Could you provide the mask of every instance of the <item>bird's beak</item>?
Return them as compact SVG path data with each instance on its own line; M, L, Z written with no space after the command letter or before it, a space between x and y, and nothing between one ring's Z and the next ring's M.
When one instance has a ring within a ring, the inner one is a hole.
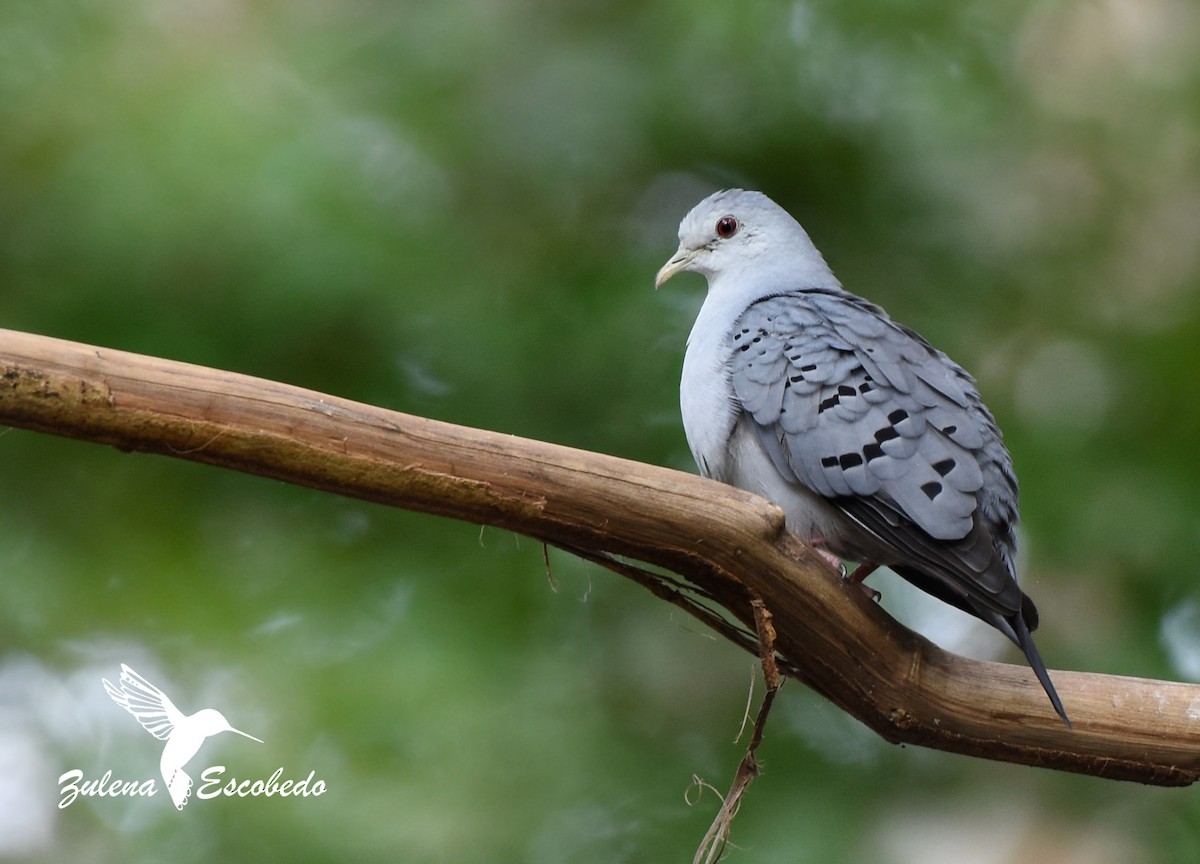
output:
M259 743L264 743L262 740L255 737L235 728L230 727L228 731L234 732L238 734L251 739Z
M658 272L655 279L655 286L656 290L668 281L672 276L686 269L699 250L695 249L687 249L681 246L674 255Z

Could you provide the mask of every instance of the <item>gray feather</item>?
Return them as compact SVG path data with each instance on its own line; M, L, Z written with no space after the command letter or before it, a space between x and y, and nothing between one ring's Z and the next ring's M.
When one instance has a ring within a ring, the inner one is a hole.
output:
M783 293L751 304L736 322L730 341L730 381L735 396L754 420L761 440L774 465L790 479L833 501L856 523L900 552L893 564L915 563L939 572L955 591L1003 614L1015 614L1021 603L1012 568L1017 485L996 425L983 406L970 375L911 331L892 322L880 308L840 290Z

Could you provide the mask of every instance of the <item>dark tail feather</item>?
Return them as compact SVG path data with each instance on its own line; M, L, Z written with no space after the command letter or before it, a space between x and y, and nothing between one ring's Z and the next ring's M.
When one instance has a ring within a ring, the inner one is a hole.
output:
M1008 619L1016 636L1016 641L1045 691L1053 707L1068 728L1072 725L1064 709L1060 699L1050 679L1048 672L1033 641L1023 613L1017 613Z
M1071 724L1031 636L1031 632L1038 627L1038 613L1036 607L1027 595L1021 595L1021 610L1006 618L998 612L986 609L982 611L974 606L969 599L949 589L942 580L930 577L914 567L892 566L894 571L915 586L941 600L979 618L998 629L1015 642L1022 651L1046 693L1053 707L1068 728Z

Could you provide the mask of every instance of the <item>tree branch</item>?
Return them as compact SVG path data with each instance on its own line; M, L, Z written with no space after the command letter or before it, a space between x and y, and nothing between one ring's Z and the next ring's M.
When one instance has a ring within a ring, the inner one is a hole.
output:
M598 560L621 556L672 570L696 586L710 608L717 605L754 633L753 596L760 597L773 618L782 667L887 739L981 757L1146 783L1187 786L1200 776L1200 685L1055 670L1053 678L1075 726L1068 730L1055 716L1030 670L1022 666L968 660L949 653L899 625L855 586L846 586L821 558L785 531L782 511L761 498L689 474L555 445L428 420L248 376L0 329L0 423L210 464L388 505L510 529ZM738 627L717 629L731 639Z

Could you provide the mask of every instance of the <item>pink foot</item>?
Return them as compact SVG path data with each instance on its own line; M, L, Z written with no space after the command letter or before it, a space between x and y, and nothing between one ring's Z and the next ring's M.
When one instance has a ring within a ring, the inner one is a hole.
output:
M859 585L862 589L873 601L878 602L881 596L880 592L877 591L865 584L864 580L876 570L880 565L876 563L868 562L864 562L859 564L852 573L846 578L848 582Z
M867 562L860 563L848 578L851 582L860 584L877 569L881 565L874 563Z
M866 585L863 581L881 565L870 562L860 563L852 573L848 573L845 563L837 556L828 550L824 540L818 539L811 542L810 546L825 560L840 573L842 579L849 583L858 585L871 600L878 602L881 597L881 593Z
M817 538L811 541L808 545L840 574L844 580L847 576L847 570L846 566L839 557L831 552L827 549L825 540Z

